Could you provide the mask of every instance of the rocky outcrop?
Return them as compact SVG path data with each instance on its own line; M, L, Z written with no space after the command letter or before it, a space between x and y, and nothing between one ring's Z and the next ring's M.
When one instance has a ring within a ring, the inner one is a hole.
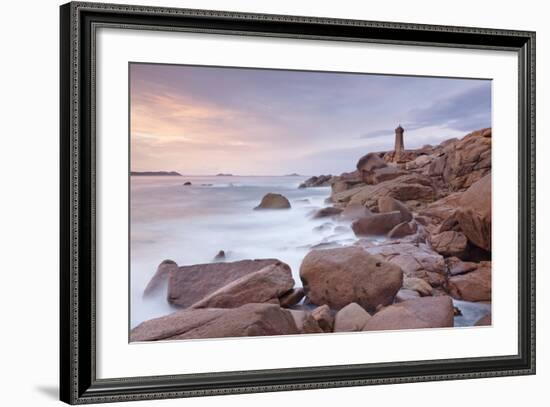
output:
M439 296L437 297L426 297L404 301L387 307L379 311L368 320L363 330L365 331L388 330L411 329L453 327L454 313L453 305L450 297L446 296Z
M338 310L354 301L367 310L374 310L380 305L387 305L392 303L395 295L402 285L402 272L400 268L367 253L359 247L344 247L331 249L311 251L304 259L300 268L300 275L307 297L311 303L319 305L328 304L330 308Z
M460 199L463 193L452 193L428 205L417 213L421 216L429 219L429 223L435 224L439 224L454 215L460 205Z
M403 289L415 291L422 297L432 295L433 289L431 285L424 280L419 278L413 277L405 277L403 281Z
M359 178L368 186L372 186L399 179L404 176L413 174L429 178L433 186L444 196L450 192L463 191L491 171L491 128L473 132L460 139L450 139L436 146L427 145L419 149L413 150L402 150L396 155L395 151L369 153L361 158L356 165ZM341 184L333 190L333 203L346 198L337 195L357 187L356 184ZM422 202L430 202L436 199L428 199L425 195ZM417 190L417 194L428 194L427 190L423 191ZM411 200L393 196L402 201Z
M299 185L299 188L322 187L326 187L331 185L331 183L332 175L328 175L312 176Z
M225 261L226 257L226 254L224 250L220 250L216 255L213 260L217 262Z
M388 166L379 153L369 153L364 156L360 158L356 165L357 170L361 177L364 182L373 174L374 170L384 168Z
M172 260L167 259L161 262L152 278L147 285L143 292L143 296L148 296L159 289L167 280L170 272L178 267L177 263Z
M312 318L311 313L303 310L299 310L289 309L288 311L290 312L293 318L299 332L303 334L318 333L322 333L324 332L319 326L317 322Z
M268 209L287 209L291 208L290 203L287 198L280 194L272 193L267 193L262 199L259 205L254 208L255 210Z
M351 303L346 306L336 313L334 324L334 332L349 332L362 331L367 322L372 316L364 310L361 306L356 303Z
M349 220L351 221L370 216L372 213L368 208L361 204L350 204L345 207L341 213L341 218L344 220Z
M422 149L417 150L403 150L399 152L392 151L386 152L383 156L384 161L401 165L405 165L407 163L415 160L419 156L428 152Z
M283 263L279 263L267 266L255 272L243 276L211 293L192 305L191 308L236 308L248 303L261 303L274 302L279 303L279 297L287 293L294 287L294 283L289 266Z
M292 307L299 303L304 297L305 293L302 287L296 287L287 292L278 298L281 307L287 308Z
M449 278L448 285L448 289L451 296L457 299L469 301L491 301L491 262L485 261L479 264L476 270L462 274L456 275Z
M402 215L398 210L393 212L390 212L374 214L357 220L352 223L352 229L357 236L374 235L383 235L387 233L400 223L402 222Z
M368 253L378 256L387 261L400 267L403 272L405 277L416 277L422 279L428 283L433 287L445 287L447 279L445 262L443 256L434 251L426 244L420 243L416 244L412 243L399 243L393 244L373 245L363 241L359 241L358 244L365 248Z
M332 217L340 215L343 210L342 208L332 207L326 207L317 211L313 216L314 219L316 219L328 217Z
M464 190L483 177L491 171L491 140L492 130L489 128L476 131L469 134L460 140L448 143L440 147L441 155L430 164L429 175L433 177L440 177L444 183L452 191L459 191Z
M168 283L168 291L167 300L172 304L183 307L188 307L208 296L221 288L242 277L260 270L271 265L287 265L276 259L263 259L261 260L245 260L233 262L200 264L188 266L183 266L173 269L169 272Z
M416 233L418 229L417 223L413 221L414 222L403 222L397 225L388 232L388 237L394 239L403 238L403 237L412 235Z
M401 212L401 222L407 222L411 221L413 217L411 211L401 202L395 199L390 196L385 196L378 199L378 211L381 213L397 211Z
M476 326L491 326L492 324L492 315L490 311L489 313L485 315L478 320L473 324Z
M410 170L418 170L424 168L434 160L434 156L432 155L420 155L410 161L406 162L405 167L405 169ZM428 147L427 149L429 150L432 148Z
M468 241L466 237L463 233L450 230L441 233L435 234L430 236L430 243L433 249L444 256L454 256L458 257L462 255L466 250Z
M293 317L289 311L285 310L274 304L247 304L241 307L229 309L189 309L181 310L166 316L143 322L130 331L130 342L189 339L276 335L298 334L299 332Z
M411 300L412 299L416 299L420 297L419 293L417 291L401 288L398 292L395 298L395 303L399 303L405 301Z
M473 184L467 191L463 193L460 199L460 208L455 215L462 231L473 244L487 251L491 251L491 172Z
M364 173L363 180L366 184L378 184L385 181L389 181L399 177L408 173L394 166L387 166L385 167L376 169L369 173Z
M363 183L363 181L359 172L360 171L355 171L348 173L343 173L339 176L332 177L331 182L331 188L333 193L341 192Z
M448 274L452 276L463 274L476 270L478 266L478 263L472 262L463 261L456 257L449 257L444 260L447 266Z
M306 334L315 333L324 333L323 329L319 326L318 322L314 319L311 313L306 313L302 326L302 332Z
M367 207L373 209L377 208L379 199L388 196L396 199L402 202L413 201L423 203L433 202L437 197L437 191L430 178L423 175L413 173L401 176L397 178L374 185L361 186L345 191L337 193L331 195L331 201L335 203L352 204L359 204Z
M325 304L316 308L311 312L311 316L320 328L325 332L332 332L334 323L334 317L329 306Z

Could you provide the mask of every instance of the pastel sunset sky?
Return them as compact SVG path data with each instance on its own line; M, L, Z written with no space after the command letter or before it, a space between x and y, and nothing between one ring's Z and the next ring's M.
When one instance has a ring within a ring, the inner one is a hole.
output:
M471 131L491 126L491 80L435 78L319 72L228 68L150 64L130 64L131 140L131 167L133 171L173 170L190 175L208 175L222 172L240 175L280 175L295 173L306 175L333 174L354 170L356 161L367 152L393 149L393 128L400 124L405 128L405 148L414 148L437 143L452 137L461 137Z

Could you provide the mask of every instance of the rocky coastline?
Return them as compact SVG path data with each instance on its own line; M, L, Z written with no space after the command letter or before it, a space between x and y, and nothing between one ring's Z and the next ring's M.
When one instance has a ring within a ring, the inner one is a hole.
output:
M461 311L452 302L457 300L491 305L491 128L471 132L460 139L450 139L438 145L411 150L397 148L392 151L372 152L358 158L355 170L337 176L327 175L313 177L301 184L299 188L331 187L325 206L311 215L316 219L324 218L336 228L352 228L356 238L354 242L346 245L329 241L321 248L312 246L302 261L299 271L300 282L296 282L288 265L278 259L257 259L229 261L221 250L212 263L180 266L171 260L163 260L144 291L144 297L160 292L178 310L168 315L143 322L131 330L130 341L146 341L276 335L454 327L455 318ZM293 210L290 202L282 195L274 193L258 198L257 210ZM492 324L490 311L473 323L477 326Z

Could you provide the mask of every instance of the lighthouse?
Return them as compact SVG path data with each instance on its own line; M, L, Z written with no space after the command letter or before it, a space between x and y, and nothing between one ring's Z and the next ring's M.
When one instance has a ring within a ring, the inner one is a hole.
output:
M394 152L395 156L398 156L404 149L404 138L403 140L404 129L400 126L402 125L398 125L398 126L395 130L395 143Z

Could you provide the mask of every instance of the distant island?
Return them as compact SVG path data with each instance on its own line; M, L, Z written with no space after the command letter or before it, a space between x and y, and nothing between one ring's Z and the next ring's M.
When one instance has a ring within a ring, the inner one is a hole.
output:
M175 171L145 171L141 172L135 171L131 171L130 175L133 176L181 176L181 174Z
M284 176L291 177L296 177L301 176L300 174L296 173L290 173L292 174L287 174Z
M233 174L227 173L219 173L215 175L219 177L226 176L233 176Z

